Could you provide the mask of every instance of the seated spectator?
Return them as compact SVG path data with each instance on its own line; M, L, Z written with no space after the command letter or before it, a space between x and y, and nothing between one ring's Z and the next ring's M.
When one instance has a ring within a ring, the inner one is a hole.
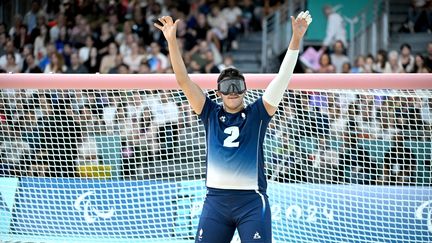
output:
M161 49L159 44L156 42L154 42L150 44L151 50L149 57L148 55L148 63L152 72L164 73L167 68L168 68L169 62L167 56L162 53L161 54Z
M386 152L384 156L384 161L383 174L380 179L380 182L384 184L390 184L407 185L415 183L416 157L415 155L411 150L411 149L405 146L405 142L409 142L409 138L404 138L401 134L397 134L399 135L395 136L391 146L390 151Z
M21 72L21 68L16 64L15 55L12 53L7 53L6 56L6 61L7 59L6 65L2 67L6 72L11 73L19 73Z
M17 50L22 51L25 45L30 44L31 44L31 39L27 31L27 26L25 25L21 25L19 28L18 32L13 36L14 45Z
M84 63L89 59L91 50L94 46L94 41L91 35L88 35L85 39L85 46L79 48L79 58L81 63Z
M40 59L38 59L39 63L39 68L40 66L41 70L45 70L46 66L48 66L50 64L51 60L53 54L56 53L56 48L54 44L52 43L48 43L48 45L46 47L46 55L44 56Z
M62 55L56 52L54 52L51 56L51 60L49 64L45 67L44 73L64 73L67 69L66 65L64 63L64 59Z
M414 58L411 53L411 47L409 44L405 43L401 45L400 50L399 62L403 69L405 73L409 73L413 71L413 69L415 62Z
M342 67L344 63L350 63L350 62L349 58L345 55L345 49L344 45L342 41L338 40L339 41L336 41L333 47L333 52L330 56L333 65L334 65L336 74L337 73L341 73L342 71Z
M147 57L141 53L140 52L139 47L137 42L133 42L131 45L131 50L130 54L124 56L123 61L123 63L127 64L129 66L130 72L134 73L137 72L138 72L141 61Z
M375 62L374 56L372 54L368 54L365 59L364 70L365 73L373 73L373 66Z
M151 73L150 67L146 60L142 60L140 65L139 68L138 73L141 74L146 74Z
M402 27L400 31L403 32L412 32L410 33L419 32L423 32L432 31L432 2L427 0L411 0L411 4L408 10L408 14L407 21Z
M352 68L350 62L345 62L344 64L343 62L342 69L342 73L351 73Z
M384 69L384 73L403 73L404 71L404 70L399 61L399 56L398 52L393 50L394 51L390 51L388 55L388 60Z
M87 69L89 73L95 73L99 72L100 66L100 58L97 51L96 47L92 47L90 50L89 57L87 61L82 64L87 68Z
M100 68L99 72L103 74L104 74L108 73L110 69L115 67L116 65L116 64L115 60L118 54L118 47L116 43L115 42L111 42L108 47L108 54L102 57Z
M347 131L344 136L344 141L342 149L340 151L339 156L340 160L339 165L339 181L347 183L368 184L368 185L375 184L377 169L376 162L373 161L367 149L359 144L358 140L352 132ZM347 177L345 176L345 172L349 172L350 175Z
M415 60L415 62L412 73L431 73L431 71L425 64L425 58L420 54L416 54L414 58Z
M67 69L65 73L73 74L84 73L88 73L88 69L83 65L81 63L79 59L79 57L77 53L72 53L71 58L71 64Z
M79 49L85 45L86 45L86 40L88 36L91 36L92 32L89 24L86 18L84 17L80 14L79 14L75 16L75 21L76 25L74 26L70 32L70 41L74 47Z
M34 55L30 53L31 54L27 54L26 57L27 68L24 71L23 69L23 73L42 73L42 71L36 63Z
M388 54L387 53L385 50L380 49L377 53L376 58L372 67L373 72L376 73L382 73L384 72L387 61Z
M114 38L111 32L110 33L109 23L107 22L103 22L100 29L100 34L99 34L97 39L95 43L95 46L98 50L98 54L102 57L108 54L109 54L109 46L113 41L114 43Z
M226 39L228 35L228 23L221 13L220 10L219 6L215 5L213 5L211 9L211 13L207 16L207 23L209 24L211 28L209 32L208 31L207 41L210 42L214 43L220 52L223 52L223 44Z
M240 8L236 4L235 0L228 0L227 6L226 7L222 9L221 14L227 21L228 27L228 32L226 44L226 51L229 51L228 52L232 49L236 50L238 47L237 37L240 32L242 28L242 12Z
M7 66L8 59L7 54L13 53L14 57L15 63L21 70L23 62L23 61L20 53L15 48L12 41L11 40L7 40L5 44L5 54L0 57L0 67L1 69L5 69L6 64Z
M323 53L320 58L319 65L320 63L320 68L316 71L319 73L333 73L335 72L335 68L331 61L330 57L327 53Z
M223 70L230 67L234 67L234 61L233 56L229 54L225 54L223 57L223 61L222 63L218 65L218 69L221 70Z
M329 183L329 184L337 182L337 178L338 174L337 170L339 167L339 156L337 151L331 147L329 141L322 136L319 140L318 148L312 156L311 155L313 168L316 173L315 174L314 182L317 183Z
M353 67L351 69L351 73L363 73L365 69L364 70L365 61L364 56L360 55L355 58L355 59Z
M34 42L34 57L35 55L38 59L37 60L43 59L41 58L47 54L46 46L50 41L50 40L48 32L48 27L45 25L44 25L40 27L40 33L36 38Z

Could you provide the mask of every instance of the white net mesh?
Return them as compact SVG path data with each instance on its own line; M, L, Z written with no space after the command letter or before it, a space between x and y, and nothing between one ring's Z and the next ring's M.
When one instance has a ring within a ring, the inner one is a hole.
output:
M197 117L191 110L182 92L178 90L3 90L1 91L0 174L0 239L7 241L51 242L128 242L136 240L154 242L189 242L193 241L205 192L205 138L203 128ZM344 90L297 91L287 93L268 129L264 147L268 182L268 192L272 209L273 242L430 242L432 238L431 141L432 107L432 95L430 90ZM262 90L248 90L245 103L251 103L262 94ZM216 100L215 92L211 90L206 93Z

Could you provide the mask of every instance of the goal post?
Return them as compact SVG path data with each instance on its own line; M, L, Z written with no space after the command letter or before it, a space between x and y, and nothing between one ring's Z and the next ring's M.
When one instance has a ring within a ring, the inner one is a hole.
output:
M203 126L190 107L173 74L124 75L84 74L71 75L65 74L0 74L0 241L11 242L193 242L205 194L206 148ZM265 165L272 216L273 242L428 242L432 237L432 138L432 75L426 74L294 74L287 91L267 130L264 142ZM275 74L245 74L247 89L244 103L249 104L262 95L264 90ZM192 80L198 83L210 98L220 102L215 92L217 74L191 74Z

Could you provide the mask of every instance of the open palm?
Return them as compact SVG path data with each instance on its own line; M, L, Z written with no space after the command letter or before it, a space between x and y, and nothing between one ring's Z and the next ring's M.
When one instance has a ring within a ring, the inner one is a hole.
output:
M154 26L162 31L164 35L167 40L174 40L176 37L177 26L179 21L181 21L179 19L174 22L173 23L173 19L169 16L164 16L158 19L159 21L162 25L161 25L158 23L154 23Z
M308 11L304 12L303 11L296 17L298 18L294 18L292 15L291 18L293 34L301 38L303 37L309 25L312 21L312 18Z

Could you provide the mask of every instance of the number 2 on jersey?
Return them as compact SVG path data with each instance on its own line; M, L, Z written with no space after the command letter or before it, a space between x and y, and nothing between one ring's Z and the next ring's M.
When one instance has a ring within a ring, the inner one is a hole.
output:
M224 131L225 134L229 134L230 136L227 137L224 141L223 147L237 147L239 146L239 142L234 142L239 136L239 128L235 126L230 126L232 127L227 127Z

